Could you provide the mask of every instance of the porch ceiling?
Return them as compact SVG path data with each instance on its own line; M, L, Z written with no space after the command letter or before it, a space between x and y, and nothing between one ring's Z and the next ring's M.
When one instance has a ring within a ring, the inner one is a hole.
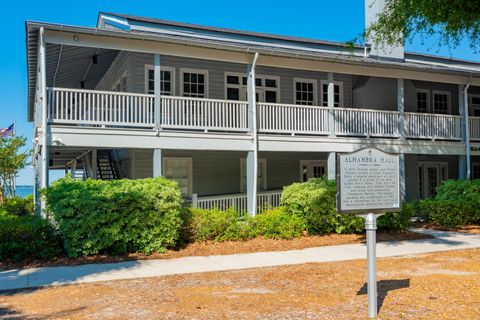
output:
M51 164L49 169L64 169L67 163L78 157L90 149L88 148L80 148L58 147L53 146L49 148L49 157Z

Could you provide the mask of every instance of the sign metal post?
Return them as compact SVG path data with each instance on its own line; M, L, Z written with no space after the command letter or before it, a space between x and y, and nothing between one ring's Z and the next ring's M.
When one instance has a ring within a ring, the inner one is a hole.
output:
M400 194L399 156L387 153L375 148L365 148L351 153L338 154L337 159L337 212L342 213L351 213L359 215L365 219L365 224L367 243L367 276L368 306L368 318L373 319L377 318L377 299L376 248L376 241L377 217L387 212L401 211Z

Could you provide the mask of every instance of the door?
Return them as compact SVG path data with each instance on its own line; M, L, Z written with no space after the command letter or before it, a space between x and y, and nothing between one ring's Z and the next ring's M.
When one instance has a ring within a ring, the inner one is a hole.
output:
M305 182L312 178L319 178L323 177L327 175L327 165L326 161L316 160L301 160L300 164L300 168L301 182Z
M192 196L192 158L180 158L166 157L163 161L164 169L163 167L164 176L169 179L176 181L178 184L183 196Z
M425 163L420 165L419 170L420 194L420 198L433 198L436 194L436 190L443 180L447 179L447 167L446 163Z

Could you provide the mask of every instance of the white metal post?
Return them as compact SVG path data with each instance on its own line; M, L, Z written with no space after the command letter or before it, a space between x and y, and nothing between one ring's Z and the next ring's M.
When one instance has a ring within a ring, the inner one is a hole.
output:
M247 89L248 111L248 124L252 139L252 150L248 152L246 161L247 173L247 210L249 214L253 216L256 215L257 207L257 181L258 159L257 123L256 104L257 106L256 95L255 69L259 54L255 53L254 59L251 65L248 66L247 71Z
M161 76L160 55L155 53L154 58L154 96L155 94L154 103L154 115L155 127L157 131L157 133L160 131L161 127Z
M376 215L373 213L369 213L365 218L365 224L367 243L367 275L368 281L367 285L368 299L368 317L371 319L375 319L377 316L377 301L378 297L377 292L377 286L376 263L376 231L377 227L376 222Z
M38 64L40 79L36 79L39 83L39 90L40 106L42 110L42 137L41 142L41 170L41 184L40 186L42 189L48 186L49 159L48 158L48 119L46 95L46 49L44 33L44 29L42 26L39 31L39 53ZM46 217L45 207L46 205L45 201L42 197L41 204L41 216Z
M153 177L161 177L162 175L162 154L161 149L154 149L153 154Z
M329 119L328 121L329 127L330 137L334 137L335 135L335 120L334 99L334 76L332 72L329 72L327 76L328 85L327 94L327 102Z
M336 180L336 154L335 152L331 152L328 154L327 167L327 178L330 180Z
M405 96L404 83L404 79L397 79L397 110L399 113L398 133L401 140L406 140L405 112ZM405 166L405 154L401 153L399 156L399 165L400 189L400 193L401 201L405 201L406 186L405 181L406 177Z

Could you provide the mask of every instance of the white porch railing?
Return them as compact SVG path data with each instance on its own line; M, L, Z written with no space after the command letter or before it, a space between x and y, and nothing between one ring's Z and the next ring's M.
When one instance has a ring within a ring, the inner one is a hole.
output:
M154 95L131 93L103 91L98 91L78 89L52 88L47 88L47 98L49 117L50 123L105 125L143 127L154 127Z
M406 136L409 138L438 139L457 140L461 139L461 116L418 113L405 113Z
M470 117L469 127L470 129L470 139L473 140L479 141L480 139L480 117Z
M385 111L362 109L335 108L335 132L337 135L362 136L395 137L399 137L399 113L394 111Z
M222 210L233 208L240 212L247 212L247 194L232 194L230 195L209 196L199 197L194 196L194 200L192 200L192 206L204 209L211 209L216 208ZM258 213L268 209L280 206L281 190L276 190L257 193L257 203Z
M278 104L264 103L258 103L258 114L259 132L268 133L310 134L324 135L329 133L328 116L328 108L315 106Z
M248 131L247 116L247 102L241 101L218 100L188 97L166 96L162 96L162 128L197 129L205 130L238 131L236 132Z
M258 129L260 133L273 134L283 134L326 135L333 131L339 136L384 137L396 138L400 136L400 114L395 111L389 111L347 108L334 108L335 127L331 130L329 123L329 111L327 107L265 103L258 103ZM59 124L149 128L155 128L154 105L154 95L146 94L58 88L47 88L48 118L50 123ZM172 96L162 96L160 126L164 129L175 129L213 131L248 132L248 104L244 101L234 101ZM405 113L405 130L407 138L451 140L461 140L461 116L417 113ZM471 140L480 140L480 118L470 118Z

